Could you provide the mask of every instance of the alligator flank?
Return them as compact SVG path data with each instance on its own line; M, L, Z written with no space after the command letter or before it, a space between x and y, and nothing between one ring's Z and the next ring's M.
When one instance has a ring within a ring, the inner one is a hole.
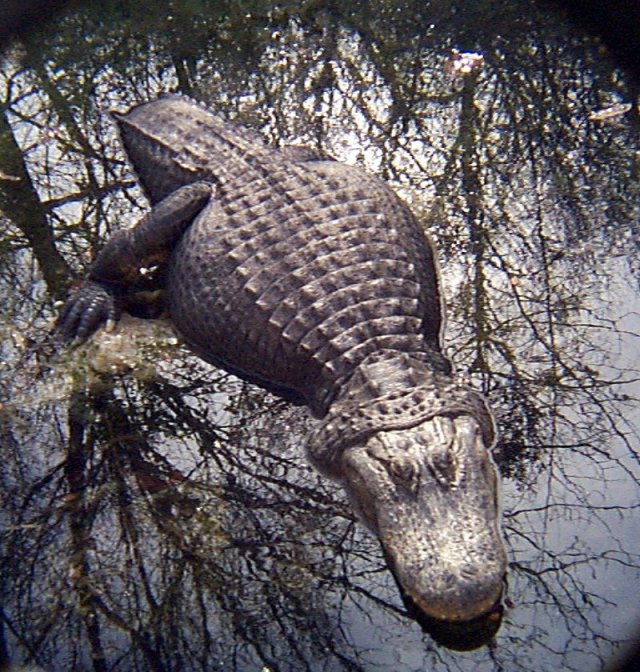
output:
M499 524L497 471L489 453L494 440L494 422L483 398L454 379L451 366L441 351L441 302L432 246L408 208L383 181L306 148L271 148L250 131L231 124L196 102L178 95L164 95L116 117L127 153L153 208L135 227L114 236L95 260L86 283L71 296L58 321L65 338L85 338L102 325L116 320L126 291L139 280L140 270L152 264L166 266L166 293L169 315L180 334L201 357L294 403L306 405L320 421L308 442L308 454L316 468L342 483L364 523L379 536L391 568L406 594L429 616L448 621L468 621L492 610L501 597L507 560Z

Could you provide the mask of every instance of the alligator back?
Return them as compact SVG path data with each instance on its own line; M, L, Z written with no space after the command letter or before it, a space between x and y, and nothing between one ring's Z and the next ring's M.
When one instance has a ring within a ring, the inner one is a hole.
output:
M439 351L441 308L432 248L412 214L385 183L354 167L304 154L271 148L246 131L227 124L207 110L183 98L171 95L139 107L120 119L124 137L128 152L152 201L163 196L165 191L202 178L212 181L214 197L189 228L172 255L167 285L170 314L177 328L201 356L291 400L308 404L316 415L323 416L340 389L369 355L383 350L417 354L422 360L442 361ZM135 145L151 145L153 173L145 174ZM164 173L162 185L153 176Z

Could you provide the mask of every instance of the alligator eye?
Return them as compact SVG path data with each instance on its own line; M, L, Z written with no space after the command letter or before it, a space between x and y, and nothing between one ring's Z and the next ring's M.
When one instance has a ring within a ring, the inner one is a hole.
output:
M367 447L366 453L379 465L384 469L394 483L402 487L415 495L419 487L419 469L415 463L407 456L389 451L388 447L382 444L375 443Z
M402 486L415 495L419 488L419 471L411 461L407 460L401 461L392 461L387 463L387 467L392 480L397 484Z
M428 466L430 471L439 483L447 487L452 487L457 485L460 476L456 459L454 455L449 451L440 452L434 451L429 456L429 461Z

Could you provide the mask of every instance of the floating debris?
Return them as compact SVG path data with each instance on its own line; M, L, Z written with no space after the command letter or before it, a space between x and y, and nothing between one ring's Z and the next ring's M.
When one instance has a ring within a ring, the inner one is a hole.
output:
M11 175L7 174L2 171L0 171L0 180L7 181L18 182L22 180L19 176Z
M484 58L482 54L471 52L460 52L454 48L450 59L444 64L444 72L453 78L465 77L481 69L484 63Z
M625 114L632 108L632 103L619 103L606 108L601 109L591 113L588 117L588 120L593 121L605 121L616 118Z

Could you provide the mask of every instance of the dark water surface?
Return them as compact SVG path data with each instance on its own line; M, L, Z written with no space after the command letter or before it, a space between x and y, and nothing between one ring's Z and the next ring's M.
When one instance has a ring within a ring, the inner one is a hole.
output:
M398 671L599 670L629 641L640 621L639 444L640 316L638 91L597 44L550 11L536 13L529 2L333 2L193 1L157 3L114 1L78 10L5 51L0 72L0 438L0 666L66 670ZM503 624L490 644L468 652L450 651L409 617L374 539L357 524L339 489L307 467L302 448L308 422L304 413L203 363L185 351L162 322L127 320L114 335L101 334L90 346L52 356L45 339L60 301L111 231L133 223L147 208L107 113L178 88L256 129L272 143L310 144L386 178L411 205L437 245L447 303L447 354L492 401L501 434L497 447L510 566ZM481 54L478 69L463 73L452 50Z

